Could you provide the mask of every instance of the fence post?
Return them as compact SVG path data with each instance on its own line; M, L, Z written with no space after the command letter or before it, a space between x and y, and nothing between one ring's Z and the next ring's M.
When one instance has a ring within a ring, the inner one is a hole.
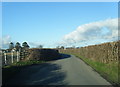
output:
M13 52L11 50L11 60L13 64Z
M19 52L17 50L17 62L19 62Z
M7 65L7 57L5 51L4 53L5 61L5 65Z

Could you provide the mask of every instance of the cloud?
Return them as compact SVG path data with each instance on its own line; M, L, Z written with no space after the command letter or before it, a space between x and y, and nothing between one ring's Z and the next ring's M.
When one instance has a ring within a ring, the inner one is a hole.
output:
M11 37L8 35L4 36L1 38L0 36L0 48L8 48L9 44L11 41Z
M64 36L63 39L62 43L65 45L65 44L68 45L80 43L85 43L83 42L89 43L95 41L96 41L96 43L101 41L113 41L118 39L118 18L113 18L115 19L108 19L100 21L90 23L79 26L76 30ZM93 43L95 44L95 42Z

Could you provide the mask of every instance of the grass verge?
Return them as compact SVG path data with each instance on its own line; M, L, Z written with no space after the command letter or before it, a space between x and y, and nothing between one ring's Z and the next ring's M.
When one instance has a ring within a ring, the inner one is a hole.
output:
M89 65L102 76L107 80L113 84L114 85L118 84L118 64L116 63L112 63L106 64L99 62L90 60L89 58L85 58L81 56L76 56L79 57L81 59Z
M73 54L72 52L72 55L74 55L79 58L83 60L84 62L90 66L96 71L103 77L111 83L111 84L116 85L120 84L118 80L118 63L113 63L115 62L109 63L107 64L96 61L94 61L88 58L86 58L77 54ZM67 53L65 54L70 54L71 56L71 53Z

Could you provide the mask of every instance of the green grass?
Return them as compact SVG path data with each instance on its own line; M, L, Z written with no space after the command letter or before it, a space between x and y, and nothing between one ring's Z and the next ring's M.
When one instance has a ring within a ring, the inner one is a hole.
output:
M107 64L96 61L94 61L88 58L86 58L77 54L73 53L68 53L66 54L71 54L76 56L77 57L81 59L86 63L89 65L102 76L114 85L115 84L119 84L118 79L118 63L113 63L115 62L109 63Z
M82 57L83 56L76 56L80 58L89 65L93 68L98 72L100 73L100 76L101 74L104 78L113 83L118 83L118 64L116 63L117 64L113 63L106 64L99 62L90 60L90 59Z
M44 61L19 61L21 62L14 63L10 65L2 67L2 77L3 81L2 79L3 83L7 81L7 80L11 78L15 75L21 71L21 69L22 69L28 66L38 64L44 63Z
M17 62L7 66L3 66L3 68L8 68L16 66L14 67L18 66L17 67L23 66L27 66L30 65L43 63L45 61L19 61L21 62Z

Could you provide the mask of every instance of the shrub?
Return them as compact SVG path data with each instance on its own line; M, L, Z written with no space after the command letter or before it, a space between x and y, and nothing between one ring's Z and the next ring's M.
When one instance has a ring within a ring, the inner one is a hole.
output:
M60 57L60 55L58 51L59 50L51 49L43 49L35 48L31 48L33 49L29 49L29 54L30 52L28 59L29 60L44 60L42 61L46 60L44 61L48 60L52 60L56 59Z

